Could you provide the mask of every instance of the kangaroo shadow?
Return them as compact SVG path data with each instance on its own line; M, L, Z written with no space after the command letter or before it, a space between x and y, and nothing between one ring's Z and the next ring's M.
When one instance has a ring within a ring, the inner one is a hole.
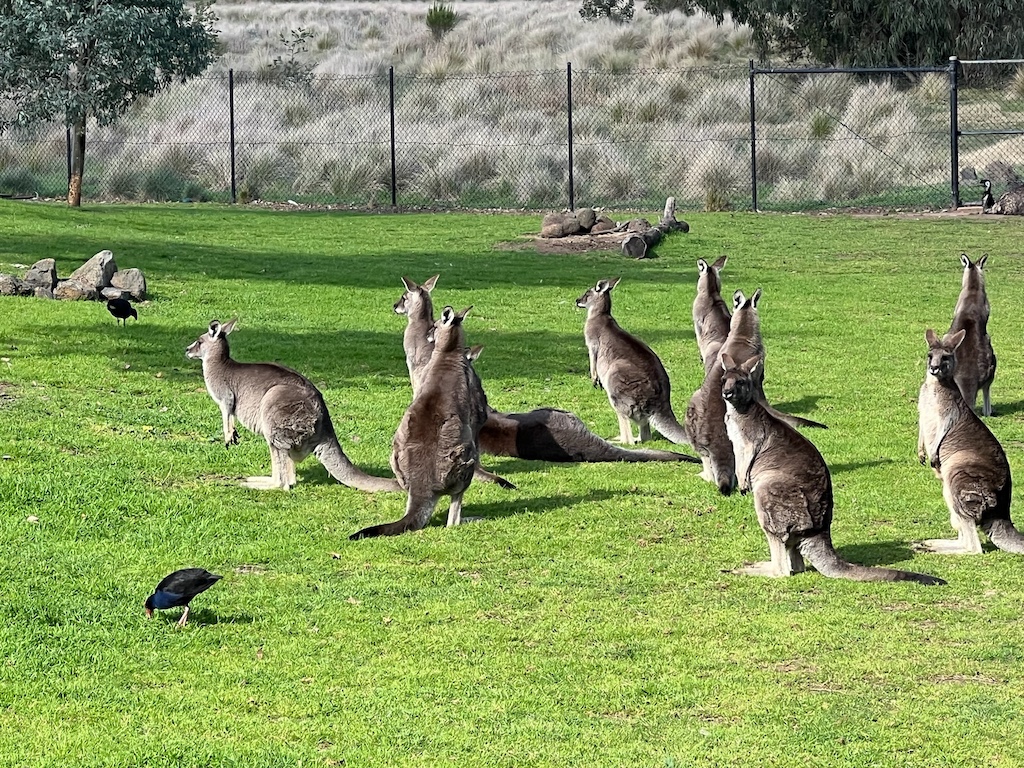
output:
M624 495L627 491L594 490L584 494L574 495L540 496L485 503L473 503L471 499L463 506L463 515L470 517L482 517L488 520L505 518L527 511L538 513L546 513L573 506L581 502L602 501Z
M915 553L906 541L881 541L868 544L850 544L835 548L841 557L853 563L871 566L889 566L893 564L911 560Z
M1013 402L994 402L992 405L992 416L988 417L981 416L980 407L982 400L979 395L978 402L978 407L974 410L983 419L1014 415L1024 412L1024 400L1020 400Z
M829 464L829 469L832 474L858 470L871 467L882 466L894 463L894 460L890 458L879 458L879 459L856 462L849 462L838 464Z
M815 410L820 400L827 399L827 396L819 395L805 395L798 400L794 400L783 402L776 402L768 398L771 405L778 410L788 413L797 414Z

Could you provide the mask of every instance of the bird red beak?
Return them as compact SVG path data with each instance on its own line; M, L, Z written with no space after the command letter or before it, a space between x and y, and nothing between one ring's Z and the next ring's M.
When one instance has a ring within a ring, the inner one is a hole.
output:
M153 609L147 608L145 610L145 614L147 619L151 619L153 614Z

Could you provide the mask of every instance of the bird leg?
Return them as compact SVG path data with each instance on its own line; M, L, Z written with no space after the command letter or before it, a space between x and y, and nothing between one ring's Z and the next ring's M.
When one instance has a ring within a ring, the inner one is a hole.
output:
M190 607L186 605L180 618L177 623L177 627L184 627L187 621L188 615L189 615Z

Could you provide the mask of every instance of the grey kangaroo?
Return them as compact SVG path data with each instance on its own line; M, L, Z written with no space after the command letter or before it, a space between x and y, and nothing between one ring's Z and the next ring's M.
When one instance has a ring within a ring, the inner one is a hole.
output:
M815 421L779 411L769 404L764 392L764 367L765 349L760 329L760 320L757 306L763 291L759 287L751 297L747 297L739 290L734 293L733 302L733 313L730 323L729 334L719 354L727 354L739 363L758 357L762 360L762 364L758 366L755 381L757 389L757 396L762 406L774 416L795 427L810 427L826 429L825 425Z
M716 485L723 495L730 495L736 486L734 450L725 425L726 405L722 395L722 380L725 373L719 361L720 341L706 346L705 376L700 388L693 394L687 408L685 419L686 431L702 461L703 467L700 477Z
M255 489L283 488L287 490L296 484L295 465L313 453L335 479L345 485L364 491L401 491L401 487L395 479L370 476L355 467L342 450L321 393L308 379L292 369L273 363L240 363L231 359L227 337L235 328L236 318L223 325L214 319L208 330L187 348L185 354L189 359L201 359L206 389L221 410L225 447L238 442L235 420L266 439L271 455L272 477L250 477L242 484Z
M726 351L721 356L723 371L722 393L727 405L726 425L736 454L736 467L740 491L753 493L756 516L769 544L771 560L738 569L735 573L780 577L804 571L804 557L824 576L859 581L914 581L929 585L946 583L941 579L925 574L854 564L843 559L834 549L830 531L833 514L833 492L829 470L820 453L808 439L764 408L757 395L758 368L763 364L759 356L738 364Z
M727 256L723 255L710 266L703 258L697 261L698 273L697 290L692 310L695 335L702 361L707 365L708 359L707 350L710 345L714 344L719 346L726 341L730 330L731 313L728 306L721 296L721 280L720 273L727 263Z
M1024 538L1011 521L1010 511L1012 482L1009 465L1004 451L997 439L976 414L957 384L958 352L967 335L963 329L940 338L929 328L925 335L928 346L927 368L918 403L919 417L918 457L922 464L928 463L943 482L943 495L950 512L950 522L957 534L956 540L926 540L918 545L922 550L950 554L977 554L982 552L977 526L981 527L997 548L1024 555Z
M678 421L671 407L669 378L660 359L646 343L622 329L611 314L611 292L621 278L600 280L577 299L576 306L587 309L584 333L590 364L590 374L594 387L603 387L618 418L620 429L619 442L633 444L638 441L632 434L631 421L639 424L639 443L650 439L652 426L671 442L689 446L691 442L684 427Z
M959 257L963 266L962 286L954 312L954 316L949 332L965 331L965 336L957 351L957 363L954 378L965 400L971 408L975 407L979 388L983 395L983 415L992 416L990 389L996 370L996 359L987 329L990 312L990 306L986 295L984 269L988 254L983 255L973 264L965 252Z
M488 416L479 436L480 452L491 455L552 462L603 462L698 461L694 457L675 452L655 449L625 449L607 442L590 431L576 415L562 410L542 408L523 413L503 413L488 406ZM439 276L435 276L420 286L403 277L406 291L395 305L395 312L406 315L408 320L403 342L414 388L418 373L429 359L433 344L430 333L434 325L431 292ZM511 485L508 481L480 468L475 479ZM479 356L480 346L467 350L467 356L471 363Z
M447 526L460 525L463 494L470 485L478 462L478 433L487 416L482 400L474 396L470 364L466 356L462 323L470 308L457 313L450 307L445 307L434 333L434 348L429 362L422 372L419 386L394 436L391 466L408 494L405 516L395 522L376 525L361 530L349 537L354 540L376 536L395 535L425 527L442 495L451 496Z

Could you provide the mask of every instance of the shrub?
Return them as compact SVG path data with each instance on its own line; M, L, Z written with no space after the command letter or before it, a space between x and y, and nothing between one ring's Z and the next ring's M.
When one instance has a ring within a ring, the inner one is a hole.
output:
M426 12L426 24L434 39L440 41L444 36L452 31L464 18L451 6L435 1L434 5Z
M26 168L13 168L0 175L0 191L18 195L37 194L40 186L38 177Z
M634 0L583 0L582 6L579 12L584 21L591 21L603 18L607 18L616 23L623 24L632 20L634 13Z
M833 118L829 115L821 112L817 112L812 116L810 127L810 134L812 138L819 140L827 139L833 134L835 125Z
M148 200L159 202L175 201L181 199L188 181L172 168L165 166L157 166L148 172L143 183L143 197Z

